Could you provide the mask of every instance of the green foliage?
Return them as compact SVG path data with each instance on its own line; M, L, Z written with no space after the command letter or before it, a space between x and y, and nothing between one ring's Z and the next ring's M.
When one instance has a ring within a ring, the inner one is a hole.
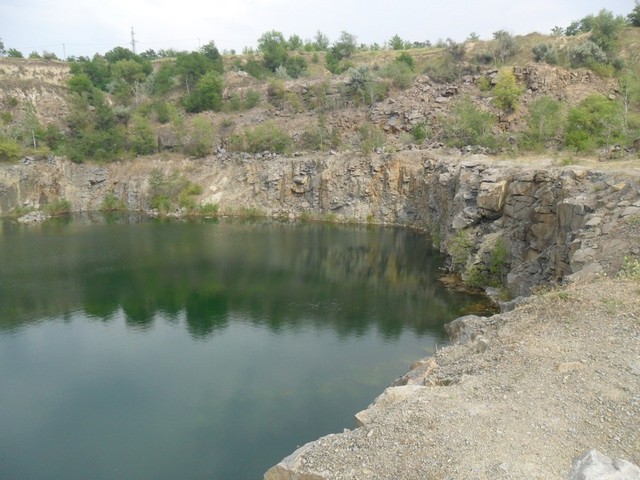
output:
M72 208L71 203L67 199L61 198L54 201L43 206L43 211L47 214L52 216L56 216L66 214L71 212Z
M191 211L195 208L195 196L202 194L202 187L192 182L184 177L178 172L174 172L170 174L164 174L159 169L155 169L150 172L148 196L151 208L157 209L161 214L165 214L179 206Z
M527 120L527 127L523 135L522 147L539 152L551 146L556 146L560 145L565 123L563 111L562 103L551 97L547 96L543 96L530 103Z
M244 108L251 109L255 107L259 104L260 100L260 93L256 90L251 89L246 92L244 100Z
M504 30L500 30L493 33L494 45L494 55L495 61L504 64L517 53L518 46L515 37L506 31Z
M216 203L206 203L199 206L197 210L199 215L207 217L217 217L219 213L219 205Z
M396 57L394 61L398 63L403 63L409 68L411 72L415 72L415 61L413 57L407 52L402 52Z
M363 153L368 154L373 152L378 149L383 147L385 142L385 137L382 129L370 122L366 122L359 128L360 143L360 147Z
M300 138L300 146L308 150L325 151L330 149L334 149L339 147L341 143L341 137L340 130L334 127L330 131L326 125L326 119L323 115L319 115L316 126L310 126L306 127Z
M621 16L616 16L610 11L603 9L595 16L591 17L589 28L591 35L590 39L604 51L610 53L614 50L619 33L626 24L626 20Z
M270 72L262 63L254 58L247 58L247 60L239 67L244 71L253 77L261 80L266 78Z
M281 108L284 104L284 100L287 92L283 81L279 79L274 80L270 81L267 87L267 91L268 101L277 108Z
M388 93L388 87L380 82L376 82L373 77L370 70L367 66L359 66L349 70L349 79L346 85L347 92L352 98L365 104L370 105L385 98Z
M286 71L289 77L293 78L297 78L301 76L305 72L307 68L307 63L303 56L298 55L294 55L287 58L285 65Z
M338 61L349 57L356 51L357 45L357 37L345 31L342 31L339 38L333 45L331 49L331 53Z
M221 74L224 72L223 58L216 46L214 41L210 41L202 46L200 52L210 61L211 69Z
M523 87L517 85L515 76L512 70L503 68L498 73L494 90L494 104L499 108L505 111L513 111L517 109L521 95L524 91Z
M316 51L324 51L328 50L329 44L329 38L325 34L318 30L314 36L313 47Z
M187 155L197 158L201 158L211 154L213 150L214 139L211 124L204 118L195 118L192 123L191 129L189 130L189 134L183 145L183 152Z
M21 146L14 140L10 138L4 138L0 136L0 161L6 162L10 161L14 161L19 159L22 152Z
M587 40L576 45L568 51L568 57L573 67L580 67L584 66L591 67L595 64L602 64L606 63L608 59L606 53L598 45L591 41Z
M640 27L640 2L639 0L635 0L635 5L631 13L627 16L627 20L630 25L636 27Z
M14 48L9 48L7 51L7 56L10 58L24 58L23 54L18 50Z
M446 51L451 57L454 62L462 62L464 59L466 51L466 47L465 43L458 43L449 38L446 42Z
M218 66L215 62L211 61L204 53L196 52L182 53L176 57L175 67L176 71L181 77L187 91L188 95L201 78L210 72L223 73L217 70Z
M71 92L79 94L90 94L93 90L95 88L91 80L87 74L82 72L73 76L68 80L67 84Z
M147 155L153 153L157 150L157 138L148 120L140 115L134 115L132 128L130 129L129 136L130 145L133 152L138 155Z
M471 253L473 245L472 239L467 231L459 230L455 236L449 238L446 245L446 249L451 258L451 271L461 271L465 266Z
M609 100L601 94L593 94L588 97L577 106L570 109L568 114L566 140L567 146L582 152L590 152L599 147L611 145L622 140L621 135L623 128L623 117L619 103Z
M274 122L268 121L253 128L246 129L240 134L233 135L230 139L230 146L232 150L254 153L268 152L283 153L291 147L293 142L292 138L285 132L278 127Z
M640 281L640 258L636 256L625 256L623 261L623 265L619 275L622 279L623 278L636 281Z
M120 80L132 86L135 82L143 82L151 72L151 66L148 62L141 63L134 60L119 60L111 66L112 79L116 80Z
M411 86L415 77L412 70L406 62L394 61L383 68L380 73L381 76L390 80L392 85L400 89L405 89Z
M556 64L559 62L558 53L556 49L551 43L542 42L537 44L532 47L532 51L534 58L535 62L541 62L543 61L549 64Z
M428 135L427 126L424 122L420 122L414 126L411 130L411 135L414 141L421 143L426 139Z
M186 110L191 113L195 113L207 110L219 111L222 106L222 102L223 80L219 73L215 71L209 71L199 80L195 89L189 94L185 98L183 102Z
M491 113L481 109L474 104L471 98L465 96L457 100L452 108L452 116L444 120L444 130L443 134L446 141L450 146L458 147L471 146L479 146L492 149L496 148L498 144L497 140L492 131L496 121L495 117Z
M263 60L265 67L273 72L277 71L277 68L286 64L288 56L288 45L282 33L274 30L272 30L261 35L261 36L258 40L258 49L263 55Z
M100 210L108 212L119 211L126 211L126 205L124 201L120 199L112 192L108 192L105 196L101 205Z
M390 46L392 50L403 50L405 47L405 43L400 36L396 34L389 41L389 46Z
M159 67L153 77L153 93L160 96L165 95L172 89L174 85L175 67L173 63L164 61Z

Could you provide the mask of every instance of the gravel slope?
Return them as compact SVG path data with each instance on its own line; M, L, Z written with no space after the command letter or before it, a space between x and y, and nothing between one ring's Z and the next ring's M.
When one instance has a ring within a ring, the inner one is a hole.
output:
M397 383L407 384L388 389L366 410L357 415L360 428L325 437L302 448L265 474L267 480L282 479L567 479L574 458L594 448L610 456L640 464L640 283L602 278L536 295L512 312L468 322L466 343L449 346L441 350L432 358L417 363L412 371Z

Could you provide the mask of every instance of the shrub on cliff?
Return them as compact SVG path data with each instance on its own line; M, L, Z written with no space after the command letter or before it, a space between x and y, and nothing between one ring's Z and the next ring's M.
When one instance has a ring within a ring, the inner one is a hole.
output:
M477 146L493 149L498 146L498 142L492 130L496 122L496 119L493 114L480 108L474 104L471 98L467 97L462 97L456 101L452 108L452 114L450 117L443 119L443 135L447 144L454 147Z
M562 143L562 136L564 132L565 120L562 103L551 97L547 96L543 96L531 103L529 107L527 122L527 127L522 137L522 146L526 149L540 152L549 147L559 147Z
M519 100L525 89L517 84L516 79L511 69L501 69L497 75L496 84L493 91L494 97L494 104L499 108L505 111L512 111L516 110L519 104Z
M290 149L293 143L293 139L273 122L268 121L253 128L246 129L241 133L232 135L229 140L229 145L232 150L239 152L259 153L267 151L277 153L283 153Z
M590 152L599 147L608 146L623 141L622 135L623 129L623 117L621 106L618 102L613 101L600 94L593 94L588 97L577 106L570 109L568 115L567 122L566 145L580 152Z

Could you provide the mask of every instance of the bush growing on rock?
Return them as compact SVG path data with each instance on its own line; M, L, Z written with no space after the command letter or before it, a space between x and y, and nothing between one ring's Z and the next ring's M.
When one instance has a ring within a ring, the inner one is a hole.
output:
M564 132L565 120L562 104L553 98L548 96L543 96L530 104L528 112L526 129L523 134L521 143L524 148L539 152L550 147L559 147L562 143L562 137Z
M511 69L501 69L497 76L496 84L494 88L494 104L499 108L505 111L513 111L517 109L521 95L524 91L523 87L517 85L515 76Z
M498 146L498 142L492 130L496 122L494 115L480 108L474 104L471 98L467 97L462 97L456 101L452 108L452 116L443 119L443 136L447 144L454 147L477 146L493 149Z
M289 150L293 142L292 138L285 132L277 126L274 122L269 121L252 128L245 129L242 133L232 135L229 140L229 145L232 150L239 152L259 153L267 151L277 153L284 153Z
M622 141L623 117L620 104L599 94L589 96L576 107L570 108L567 119L566 145L580 152L591 152L599 147L608 146Z

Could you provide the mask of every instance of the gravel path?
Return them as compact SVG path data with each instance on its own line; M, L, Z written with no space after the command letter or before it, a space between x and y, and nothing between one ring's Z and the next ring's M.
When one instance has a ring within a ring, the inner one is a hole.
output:
M304 446L266 474L266 480L374 479L566 479L573 459L594 448L608 455L640 464L640 283L601 278L588 283L574 284L534 296L514 311L485 319L477 317L466 325L467 342L441 349L433 358L418 362L411 372L397 382L399 386L389 388L366 410L357 415L359 428L328 436Z

